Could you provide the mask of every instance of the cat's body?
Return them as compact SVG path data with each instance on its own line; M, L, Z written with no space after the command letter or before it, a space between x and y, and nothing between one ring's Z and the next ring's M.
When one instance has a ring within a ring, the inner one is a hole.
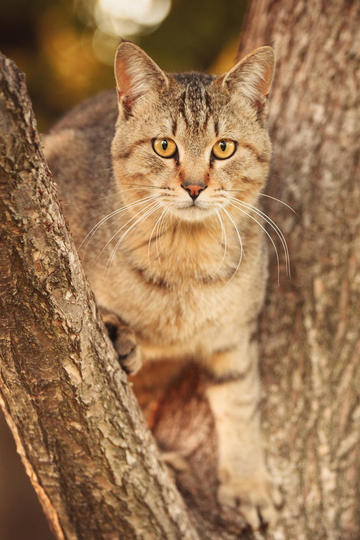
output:
M265 98L271 83L272 53L269 48L259 49L257 62L249 61L223 79L199 74L166 75L138 48L126 42L119 47L116 66L120 113L117 122L117 96L113 93L104 93L77 108L58 124L46 140L46 153L59 188L64 210L98 302L110 319L114 313L135 333L139 353L130 369L138 369L141 356L143 362L167 358L197 359L205 364L215 378L207 394L215 416L219 440L219 497L222 503L237 504L238 498L249 523L259 525L258 510L266 522L274 519L273 494L264 463L258 408L260 394L256 346L253 338L258 314L263 302L267 273L267 260L262 229L248 214L266 180L270 155L270 142L263 123ZM236 149L228 158L220 154L226 146ZM243 88L235 100L231 95L231 89ZM176 148L171 156L165 155L174 143Z

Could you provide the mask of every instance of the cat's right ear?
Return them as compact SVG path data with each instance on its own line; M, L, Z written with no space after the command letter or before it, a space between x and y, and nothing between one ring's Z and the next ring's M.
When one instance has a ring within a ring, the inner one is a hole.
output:
M116 52L114 69L118 95L119 111L123 113L126 118L130 116L135 105L141 100L163 87L168 87L168 79L166 75L157 65L141 48L130 42L124 40L119 45Z

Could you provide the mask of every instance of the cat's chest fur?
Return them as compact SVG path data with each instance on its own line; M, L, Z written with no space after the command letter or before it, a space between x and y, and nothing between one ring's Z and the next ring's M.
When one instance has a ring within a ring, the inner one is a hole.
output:
M276 518L274 489L270 486L263 453L259 417L261 395L256 340L257 317L263 304L267 270L264 236L268 237L277 252L270 234L263 228L264 219L285 245L278 228L258 207L258 197L265 184L271 153L271 144L266 126L268 94L270 90L274 65L274 54L270 47L260 47L221 76L195 73L167 74L136 45L124 41L119 45L115 60L116 92L103 94L80 105L62 120L45 140L46 154L58 185L65 213L104 320L123 367L129 373L135 373L144 361L160 359L190 359L203 363L210 376L205 390L217 432L218 498L220 503L234 508L243 503L243 515L257 529Z
M184 251L179 240L179 245L171 250L164 237L159 246L160 254L162 248L166 250L166 260L160 261L158 270L144 252L130 258L126 251L119 250L111 266L106 272L102 271L93 264L88 265L87 271L100 304L121 315L125 322L134 329L144 352L144 360L151 359L186 357L206 355L228 346L238 339L238 328L254 318L262 301L264 285L265 254L260 246L256 256L245 258L242 264L242 271L233 277L234 265L230 263L233 257L230 247L228 255L230 262L224 265L223 256L223 248L209 243L200 249L194 243L193 250ZM226 270L215 273L219 267ZM103 265L103 261L98 261L98 265Z

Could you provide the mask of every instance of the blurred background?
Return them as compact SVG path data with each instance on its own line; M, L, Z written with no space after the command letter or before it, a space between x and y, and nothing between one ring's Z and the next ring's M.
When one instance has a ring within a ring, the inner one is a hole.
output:
M1 0L0 45L2 52L14 60L20 69L26 73L28 86L41 132L47 130L52 123L67 110L85 98L105 88L114 87L112 63L115 49L121 37L134 41L142 47L167 71L196 70L214 72L220 72L231 66L235 55L246 4L246 0L235 0L223 2L216 0L124 0L31 0Z
M246 6L245 0L113 0L1 0L0 37L0 50L14 61L25 74L40 132L44 132L71 107L101 90L114 87L113 70L112 66L115 49L121 37L134 41L146 50L161 67L169 71L195 70L219 73L231 67L235 57ZM0 412L0 540L49 540L53 538L15 450L15 445Z

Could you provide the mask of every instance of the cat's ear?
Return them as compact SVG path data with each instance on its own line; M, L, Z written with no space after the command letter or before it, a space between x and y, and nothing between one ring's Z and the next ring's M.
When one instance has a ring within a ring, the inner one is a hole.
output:
M245 96L258 111L262 110L266 102L266 99L270 91L273 78L275 63L275 58L273 49L269 46L264 46L256 49L241 60L227 73L223 77L222 84L226 86L231 94L240 93Z
M124 40L119 45L116 52L114 68L119 102L119 109L124 111L125 116L129 116L133 108L137 101L153 92L158 91L160 88L168 85L168 80L166 75L157 65L141 48L130 42Z

